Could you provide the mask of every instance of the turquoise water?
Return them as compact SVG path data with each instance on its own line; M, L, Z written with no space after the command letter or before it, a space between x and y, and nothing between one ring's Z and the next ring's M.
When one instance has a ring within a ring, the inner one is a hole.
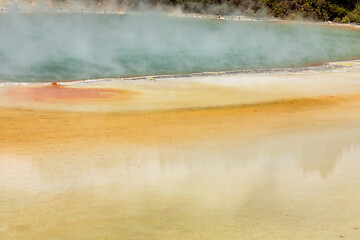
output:
M288 67L327 61L355 58L360 56L360 35L357 31L306 24L302 25L249 22L240 22L175 18L166 17L158 14L146 14L138 16L67 14L30 14L26 15L12 14L1 14L0 19L0 81L31 82L70 80L160 74L260 68Z

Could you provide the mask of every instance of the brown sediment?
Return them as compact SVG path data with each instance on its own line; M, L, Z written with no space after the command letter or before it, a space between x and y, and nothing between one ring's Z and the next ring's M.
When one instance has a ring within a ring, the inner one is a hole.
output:
M349 24L336 23L330 22L332 23L317 23L320 24L324 26L331 27L333 27L342 28L353 31L360 31L360 26L357 26Z
M319 62L315 62L307 64L294 66L295 68L298 67L317 67L324 66L324 65L329 63L333 63L334 62L325 61L321 61ZM360 57L360 56L356 57L355 57L343 59L338 59L339 63L339 65L341 61L351 61L358 60Z
M5 96L10 97L14 100L21 101L46 102L52 102L65 101L67 102L83 100L88 101L98 101L110 99L127 99L136 93L132 91L119 89L93 88L76 88L68 87L61 85L57 84L53 84L50 86L20 86L9 88L5 90Z
M287 100L245 105L203 109L187 109L176 111L130 113L86 113L47 111L35 111L24 109L0 108L0 149L11 151L21 151L27 149L38 149L42 151L52 151L59 147L67 145L81 150L96 145L100 142L109 142L139 144L153 146L158 146L170 144L181 144L199 141L204 141L216 137L237 134L246 137L289 128L298 128L304 125L312 124L316 126L323 121L338 118L344 114L357 118L357 111L351 110L352 104L360 102L360 95L310 98Z
M275 23L292 24L310 24L323 26L328 27L333 27L346 28L344 29L359 31L360 29L360 27L355 25L345 23L324 22L313 22L303 21L303 22L288 20L284 20L282 21L271 21L271 23Z
M322 61L320 62L316 62L308 64L305 64L304 67L314 67L321 66L327 63L327 61Z

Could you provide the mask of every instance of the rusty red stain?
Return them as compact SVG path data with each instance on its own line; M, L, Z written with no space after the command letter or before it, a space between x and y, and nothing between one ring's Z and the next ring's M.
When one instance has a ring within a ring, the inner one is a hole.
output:
M28 87L15 87L7 89L5 93L8 96L16 100L24 101L51 102L75 101L88 100L104 100L114 98L127 98L136 93L131 91L118 89L94 88L75 88L62 86L53 82L50 86Z

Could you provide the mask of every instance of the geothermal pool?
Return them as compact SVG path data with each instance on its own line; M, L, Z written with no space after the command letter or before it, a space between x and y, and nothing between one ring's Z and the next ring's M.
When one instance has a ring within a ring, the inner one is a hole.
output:
M316 25L299 25L274 23L234 22L170 18L153 14L139 16L92 15L0 15L0 80L4 82L0 84L0 240L100 239L109 240L149 239L166 240L186 239L203 240L231 240L236 239L263 240L286 239L303 240L360 239L360 60L332 62L322 66L262 72L194 75L190 77L137 78L137 82L117 78L92 81L73 81L54 84L36 82L171 73L295 66L337 59L355 58L360 56L359 32L340 28L333 28ZM28 82L23 84L7 82Z
M99 14L4 14L0 16L0 82L36 82L70 80L119 77L128 76L182 73L226 70L289 67L336 60L349 59L360 57L360 32L351 30L307 24L296 24L223 21L203 19L190 19L169 17L152 13L137 16L129 15L124 16Z
M343 238L356 240L360 238L360 161L360 84L360 61L334 63L338 68L328 71L307 71L292 73L246 74L220 75L173 79L128 81L115 80L63 83L62 88L47 84L16 84L0 88L0 240L101 239L109 240L150 239L167 240L171 239L218 240L248 239L253 240L295 239L326 240ZM80 94L73 96L71 89Z

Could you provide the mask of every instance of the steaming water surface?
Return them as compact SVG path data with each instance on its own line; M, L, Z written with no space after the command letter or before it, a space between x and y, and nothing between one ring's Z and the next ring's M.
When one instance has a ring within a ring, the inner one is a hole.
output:
M2 14L0 18L0 81L26 82L51 81L144 75L257 68L285 67L327 61L360 57L360 33L350 30L311 25L276 24L253 22L226 22L222 21L173 18L155 14L146 14L137 16L62 14L58 15L52 14Z

